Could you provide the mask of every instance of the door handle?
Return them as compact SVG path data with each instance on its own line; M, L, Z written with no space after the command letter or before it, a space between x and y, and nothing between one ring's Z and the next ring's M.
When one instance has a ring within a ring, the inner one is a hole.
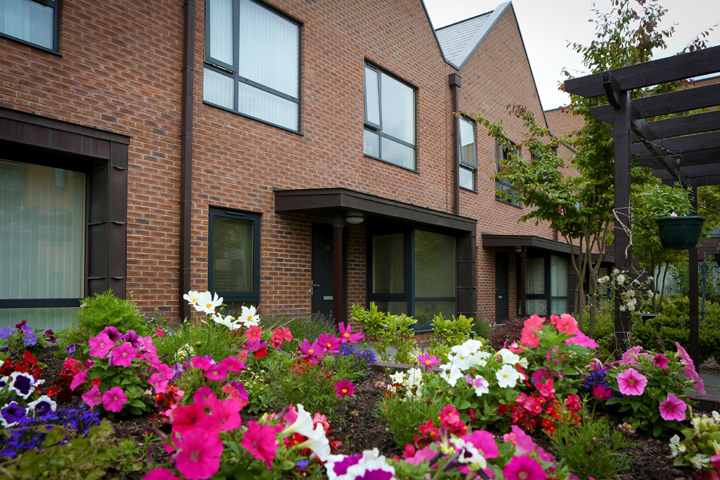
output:
M320 285L318 284L313 284L311 281L311 287L309 289L309 293L312 295L314 291L314 287L320 287Z

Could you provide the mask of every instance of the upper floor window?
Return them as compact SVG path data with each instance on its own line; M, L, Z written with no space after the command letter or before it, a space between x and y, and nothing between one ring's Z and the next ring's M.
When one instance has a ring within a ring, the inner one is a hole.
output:
M364 154L368 156L394 164L412 170L416 170L415 153L416 140L415 125L415 92L413 88L382 72L372 66L365 65L365 113Z
M204 101L211 104L290 130L299 131L300 107L300 25L273 10L251 0L206 0L206 47L204 77Z
M496 198L503 201L519 207L520 203L515 194L514 187L509 183L503 179L496 179ZM496 174L502 172L502 162L509 158L509 154L513 153L519 157L521 153L520 148L515 146L514 144L507 145L503 145L500 141L496 139L496 159L495 164L496 170Z
M59 49L60 0L0 0L0 35L5 36L29 45L57 53Z
M475 125L473 121L465 118L460 118L460 141L461 145L460 154L460 169L459 173L460 187L470 190L475 191L475 172L477 168L477 162L475 140Z

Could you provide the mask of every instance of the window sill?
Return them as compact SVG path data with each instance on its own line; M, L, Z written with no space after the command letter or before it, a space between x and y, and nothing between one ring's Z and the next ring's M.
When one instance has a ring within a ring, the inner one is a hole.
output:
M495 200L499 202L507 205L512 206L516 208L520 209L524 208L520 205L516 205L509 202L496 197Z
M304 134L299 131L294 130L256 117L242 113L236 111L207 101L203 100L203 104L216 108L220 109L233 114L256 121L300 136L304 138Z
M477 190L469 189L465 187L461 186L459 188L466 191L477 194L478 192Z
M62 54L58 51L29 42L0 32L0 38L4 38L38 50L55 55L62 58Z
M389 165L417 174L418 174L421 173L416 170L405 167L376 157L363 153L363 156Z

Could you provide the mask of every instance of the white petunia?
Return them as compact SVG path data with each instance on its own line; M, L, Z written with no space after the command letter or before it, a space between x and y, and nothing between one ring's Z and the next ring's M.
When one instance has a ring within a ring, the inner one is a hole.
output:
M298 450L308 448L316 454L320 461L325 462L328 458L331 452L328 439L327 438L322 423L318 423L313 431L309 434L304 434L308 439L297 446Z
M288 435L294 433L298 433L307 437L314 434L313 427L313 422L312 418L308 412L306 412L302 404L297 404L297 418L293 424L285 428L282 434Z
M453 365L441 365L440 367L442 371L439 375L442 378L449 384L454 387L459 379L463 376L463 372L457 367Z
M487 467L487 463L485 459L475 446L459 438L451 438L450 441L454 447L458 455L457 459L459 463L467 465L471 470L476 471L479 469L484 469Z
M404 384L405 380L405 376L404 372L400 371L397 371L397 372L391 375L390 374L390 378L394 384Z
M502 363L505 364L515 365L515 364L519 363L520 359L519 355L516 354L507 349L503 348L498 353L502 358Z
M498 381L498 385L502 388L513 388L517 385L517 381L520 377L520 373L510 365L504 365L501 369L496 372L496 377Z
M387 464L384 456L379 456L377 447L372 450L367 450L363 452L363 458L356 464L349 467L345 475L338 476L336 480L348 480L360 478L377 478L381 475L375 472L386 472L391 474L391 478L395 478L395 468Z

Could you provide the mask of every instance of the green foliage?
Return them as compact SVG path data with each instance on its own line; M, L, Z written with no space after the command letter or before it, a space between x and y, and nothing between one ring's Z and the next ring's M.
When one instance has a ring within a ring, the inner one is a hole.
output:
M135 358L129 367L116 366L109 366L106 359L96 361L94 367L88 370L87 380L101 379L99 387L100 393L104 393L114 387L121 387L128 400L122 406L121 414L141 415L150 411L154 408L153 396L145 393L149 387L148 380L149 374L147 364ZM97 407L106 412L108 418L113 418L116 413L106 410L101 403Z
M592 338L599 344L599 352L594 354L600 358L606 358L613 357L616 348L615 333L615 323L614 302L611 300L602 300L596 312L594 335ZM582 331L589 336L589 325L586 324Z
M78 317L68 329L58 333L58 344L62 353L69 344L77 343L87 345L90 338L95 337L107 326L115 326L121 333L125 333L129 330L133 330L141 337L153 335L154 331L144 317L131 302L119 298L113 295L111 290L86 298L82 302L85 306L78 309L74 314Z
M242 410L252 415L261 414L271 410L271 406L275 403L277 396L274 389L271 384L268 370L248 370L240 377L249 396L248 403Z
M467 340L473 337L474 326L474 322L473 318L466 318L463 314L458 317L453 316L452 319L445 319L441 312L433 318L432 324L434 336L431 340L431 346L428 353L436 356L445 362L452 346L462 344Z
M618 473L628 468L629 457L618 452L633 445L627 439L625 434L615 429L608 419L600 417L592 417L583 412L583 420L579 426L566 421L560 421L556 423L557 431L550 437L554 448L560 457L564 458L570 470L582 480L586 480L590 477L597 479L615 478Z
M396 315L380 312L375 304L371 302L369 311L356 304L352 308L352 318L360 324L365 335L376 339L376 348L381 361L389 362L408 363L412 362L414 349L417 347L412 326L418 321L404 314ZM396 350L395 354L388 353L388 346Z
M677 296L688 296L690 290L689 285L689 266L686 254L681 260L670 266L668 275L672 278L672 284L668 289L669 294ZM714 281L717 270L711 270L709 267L706 278L706 303L713 303L720 304L720 284ZM702 288L702 262L698 267L698 287ZM713 264L713 259L708 257L707 263L710 268ZM698 297L700 301L701 291L698 291Z
M716 454L716 446L720 444L720 416L714 411L712 416L702 415L702 417L697 415L693 416L691 420L692 428L683 429L681 433L685 438L681 441L678 435L673 436L670 440L670 445L672 456L675 457L674 466L685 467L693 466L695 469L706 468L709 459ZM699 461L703 456L705 461Z
M263 329L274 328L282 326L287 327L291 332L293 337L292 350L296 348L298 343L304 339L308 339L312 341L317 338L323 333L332 334L339 334L338 330L332 318L321 315L314 315L309 319L295 319L288 317L279 317L263 318L261 322Z
M120 468L123 473L137 472L144 468L143 460L145 448L133 447L126 441L116 445L114 437L114 427L106 421L99 426L91 427L88 435L73 438L73 431L59 425L48 431L45 427L38 427L47 433L42 450L28 450L17 456L4 459L0 464L0 475L8 480L23 479L60 479L97 480L105 477L109 470ZM69 443L64 444L60 443L70 435Z
M653 219L669 217L674 213L678 216L687 216L692 214L692 204L693 198L692 191L684 188L680 184L670 187L656 183L646 186L642 193L646 214Z
M237 352L244 337L237 336L225 326L212 321L207 322L200 320L195 321L187 320L175 331L167 332L165 336L154 340L158 356L168 355L164 358L165 363L172 364L187 361L187 359L196 356L210 355L218 362L225 358L230 356Z

